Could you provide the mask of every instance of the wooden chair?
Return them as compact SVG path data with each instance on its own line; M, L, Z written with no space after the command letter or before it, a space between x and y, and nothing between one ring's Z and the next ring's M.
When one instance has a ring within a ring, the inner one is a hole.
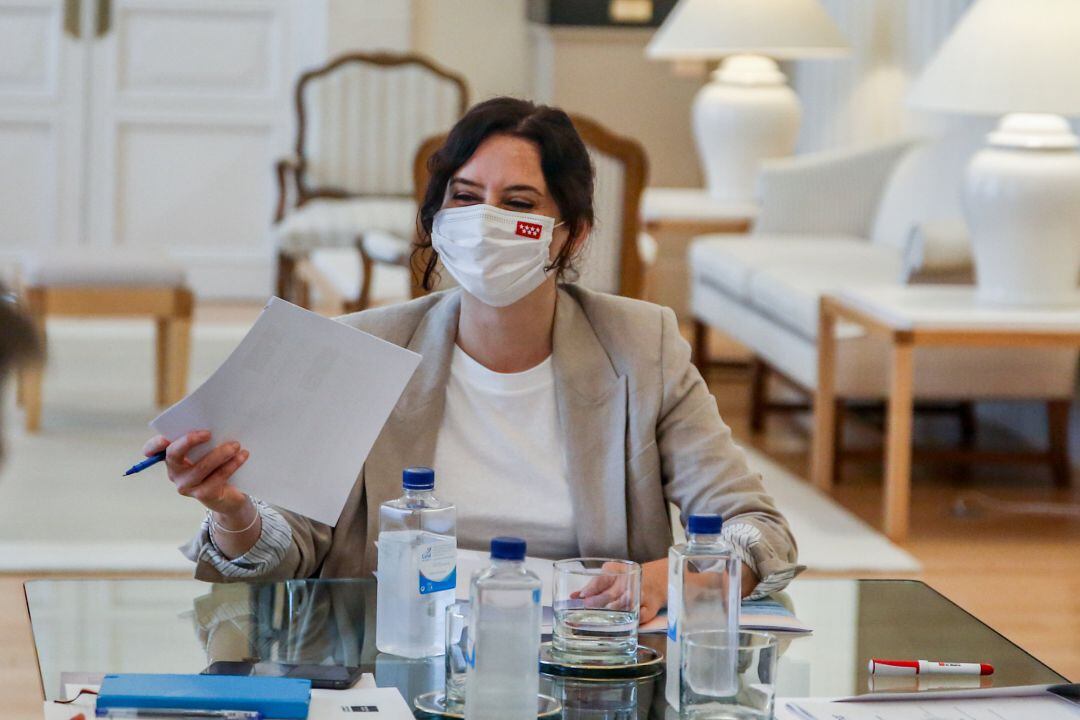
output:
M596 222L583 254L577 263L580 271L579 283L591 289L637 298L644 297L646 268L655 257L655 241L641 230L640 211L641 198L647 179L647 158L643 147L635 140L618 135L591 119L583 116L571 114L571 119L588 150L595 169L594 207ZM445 142L445 134L427 139L420 147L415 158L413 168L416 199L419 203L429 179L427 160ZM413 298L425 293L419 285L426 259L426 254L419 254L412 264ZM443 272L440 280L447 282L447 273Z
M596 222L579 264L581 268L579 283L591 289L637 298L643 297L645 288L645 270L655 257L655 242L641 230L640 203L647 179L648 165L644 148L635 140L616 134L590 118L572 114L570 118L590 153L595 169L594 207Z
M385 243L369 242L367 236L391 235L412 238L416 211L409 167L414 151L424 138L448 129L468 107L468 88L463 77L421 55L379 52L345 54L300 76L294 89L297 120L294 156L277 161L278 202L274 218L277 249L277 295L305 306L310 305L307 257L319 247L355 247L359 252L364 283L353 305L357 308L367 306L373 263L398 260L386 255Z

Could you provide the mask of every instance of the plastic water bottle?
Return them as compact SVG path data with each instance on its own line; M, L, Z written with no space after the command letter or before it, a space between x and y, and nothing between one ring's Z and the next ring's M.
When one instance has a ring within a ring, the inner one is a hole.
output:
M541 580L524 566L526 542L517 538L498 537L491 541L491 565L473 575L470 590L473 631L470 636L464 712L466 720L535 720L538 708L541 607Z
M441 655L444 651L445 608L455 600L456 574L456 512L453 505L439 500L434 494L434 472L427 468L407 468L403 473L403 496L380 506L380 528L378 541L376 646L380 652L413 658Z
M728 661L723 669L714 669L712 675L733 692L735 687L741 589L740 575L741 565L728 542L721 537L722 519L719 515L691 515L688 520L688 543L672 546L669 552L666 663L667 669L665 695L668 702L675 710L680 710L681 638L688 631L727 631L734 640Z

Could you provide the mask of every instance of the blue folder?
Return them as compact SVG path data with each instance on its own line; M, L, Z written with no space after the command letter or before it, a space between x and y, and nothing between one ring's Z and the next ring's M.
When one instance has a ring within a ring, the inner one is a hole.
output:
M115 674L105 676L97 700L97 709L120 708L155 709L159 708L213 710L244 710L261 712L265 718L288 719L302 719L307 717L310 699L311 681L306 679L273 677L160 674Z

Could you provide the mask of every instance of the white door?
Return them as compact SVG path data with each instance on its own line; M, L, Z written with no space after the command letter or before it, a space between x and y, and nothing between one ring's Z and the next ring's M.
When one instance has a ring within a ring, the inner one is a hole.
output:
M79 37L86 29L88 16L77 0L0 0L0 259L6 264L16 259L23 250L59 243L78 243L81 238L83 118L86 83L83 75L85 48Z
M92 245L165 250L185 261L193 288L201 295L259 297L269 293L272 252L269 235L274 195L273 162L290 146L292 119L291 89L298 72L320 56L326 20L319 3L306 0L84 0L97 3L91 64L94 81L89 119L90 135L89 225Z

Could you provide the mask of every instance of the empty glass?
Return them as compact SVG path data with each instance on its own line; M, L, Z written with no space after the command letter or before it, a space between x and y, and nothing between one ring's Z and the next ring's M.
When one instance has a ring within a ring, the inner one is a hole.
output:
M743 631L738 634L738 681L733 694L729 679L731 675L722 668L729 655L734 636L726 631L689 631L682 635L680 679L681 683L680 718L696 720L771 720L773 713L778 645L776 637L768 633Z
M596 558L577 558L554 563L553 609L554 613L553 648L558 655L578 661L615 662L631 662L636 656L641 587L641 566L631 561Z
M469 603L458 601L446 607L445 635L445 704L448 709L462 709L464 705L466 676L468 665L468 643L471 614Z

